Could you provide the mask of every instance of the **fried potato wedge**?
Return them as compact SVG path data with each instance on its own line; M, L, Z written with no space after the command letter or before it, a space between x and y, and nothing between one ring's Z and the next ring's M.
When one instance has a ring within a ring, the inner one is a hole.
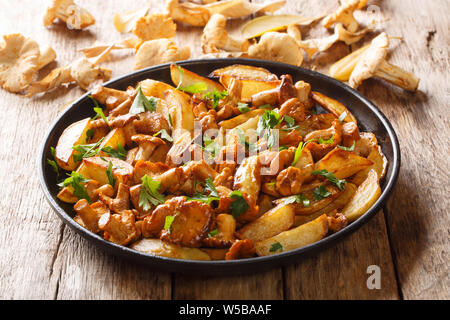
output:
M107 157L101 157L97 156L93 157L84 159L78 171L87 179L92 179L98 181L102 186L109 183L108 177L106 172L110 162L113 164L112 173L116 181L116 189L120 183L127 185L129 185L132 179L133 175L133 167L128 163L117 158Z
M375 163L366 158L356 155L354 152L343 150L339 148L336 148L331 151L323 158L316 164L316 170L322 170L324 169L334 174L337 178L342 179L349 177L362 170L371 166Z
M239 115L230 119L226 120L220 122L219 125L220 126L225 129L231 129L236 127L246 122L250 119L256 117L258 117L264 114L265 110L263 109L256 109Z
M367 177L370 170L373 169L376 171L379 178L379 180L383 179L386 173L387 169L388 162L387 158L383 154L380 146L374 146L371 151L367 158L373 162L373 165L365 169L360 171L352 178L352 182L359 185L365 181Z
M377 201L381 194L381 188L380 188L378 176L375 170L371 169L369 172L366 179L358 188L355 194L342 210L342 214L346 216L349 222L353 222L369 210L370 207Z
M117 149L119 145L123 147L126 145L126 140L125 135L122 128L115 128L107 134L101 144L99 149L101 150L106 147L112 147L113 149ZM100 151L99 155L105 157L103 156L108 156L108 154L102 151Z
M176 90L167 90L164 94L165 100L169 108L169 114L171 115L172 123L172 136L175 142L185 131L190 132L192 138L194 130L194 115L188 99L186 99Z
M64 130L59 139L57 145L55 149L55 155L58 165L63 169L68 171L72 171L76 169L80 162L75 162L73 158L74 154L79 152L73 149L74 146L82 144L86 144L87 140L87 133L90 128L90 118L87 118L72 124Z
M195 248L188 248L182 247L165 242L158 239L143 239L134 243L130 247L133 249L147 254L161 256L170 258L190 260L200 260L207 261L211 260L210 256L206 253L199 249Z
M173 216L173 222L167 230L163 230L160 239L167 242L180 245L186 247L200 247L204 238L206 237L214 223L214 214L212 208L205 203L194 201L184 201L177 209Z
M199 83L203 83L206 84L207 88L205 92L215 91L213 90L215 89L221 92L225 90L223 86L220 84L207 78L203 77L180 66L173 64L170 67L171 78L173 83L177 86L185 87Z
M149 79L142 81L139 84L145 96L150 97L150 96L155 97L160 99L164 99L165 98L164 93L169 90L176 90L176 88L166 83L160 81ZM189 95L185 94L186 93L180 91L176 91L179 95L183 96L186 100L189 100Z
M256 243L256 252L258 256L265 256L279 253L282 251L288 251L303 247L318 241L325 237L328 231L328 222L327 215L321 215L320 217L310 222L287 231L285 231L275 236ZM281 246L280 250L273 250L273 245L279 243Z
M251 102L251 98L253 95L263 91L265 91L277 88L282 82L278 80L267 81L251 80L244 80L238 79L237 81L241 82L242 88L240 101L247 102ZM228 90L230 87L231 82L234 78L230 76L225 74L220 77L220 83Z
M244 193L250 196L257 198L259 193L261 184L260 163L257 156L252 156L245 159L239 167L236 172L234 182L234 189L239 190Z
M334 115L339 118L342 114L346 113L346 115L343 121L346 122L353 122L357 125L357 121L356 119L352 114L346 107L346 106L341 103L340 102L325 95L319 92L313 91L312 92L312 99L319 104L325 109L330 112Z
M214 70L208 77L215 77L219 78L224 75L233 77L237 79L246 80L250 80L269 81L278 80L277 76L266 69L258 67L236 64L238 65L233 65L226 67Z
M281 204L267 212L260 217L246 225L235 233L239 239L249 239L255 242L267 239L289 229L293 225L295 216L295 211L292 205Z

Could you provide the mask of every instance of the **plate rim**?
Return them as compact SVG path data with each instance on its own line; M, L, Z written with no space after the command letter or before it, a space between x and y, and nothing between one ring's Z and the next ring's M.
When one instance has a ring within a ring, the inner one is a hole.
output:
M165 268L172 272L183 272L182 268L188 267L187 272L203 267L201 271L206 271L205 266L212 266L225 268L230 271L240 266L256 266L260 264L275 262L273 264L286 265L294 258L298 259L311 253L315 250L320 250L337 243L337 239L342 239L354 232L364 225L380 211L383 205L389 198L397 181L401 165L401 156L399 140L393 126L387 118L375 104L363 95L346 84L324 74L311 70L279 62L244 58L212 58L208 59L198 59L177 61L176 64L184 66L199 64L210 64L215 62L231 64L244 64L248 62L255 64L260 64L260 67L269 69L271 65L291 69L298 69L302 72L329 82L355 96L365 104L376 116L384 126L391 141L393 153L392 168L392 176L386 183L379 198L366 213L343 229L316 242L300 248L272 255L235 260L218 260L202 261L171 258L153 255L134 250L128 247L119 245L108 241L78 224L57 202L47 186L44 172L48 152L47 148L52 131L56 128L61 119L79 103L91 95L90 90L69 105L54 121L50 126L43 139L37 159L40 184L48 203L63 222L89 241L106 249L113 254L143 262L150 266L155 263L155 268L161 267L156 264L163 263ZM127 78L136 77L160 69L168 69L172 63L167 63L146 68L123 75L106 82L102 86L110 86ZM213 269L211 273L217 273L218 269ZM235 273L249 273L245 271Z

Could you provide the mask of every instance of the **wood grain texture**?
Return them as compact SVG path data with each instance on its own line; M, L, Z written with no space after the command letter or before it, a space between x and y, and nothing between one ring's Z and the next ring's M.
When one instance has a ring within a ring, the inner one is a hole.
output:
M417 94L406 93L379 80L368 80L361 87L361 91L378 105L392 122L399 136L402 152L402 169L397 188L385 209L366 225L344 241L331 248L283 269L279 268L248 276L210 278L159 273L106 254L64 226L46 203L37 178L36 158L43 138L63 105L78 98L84 92L76 87L63 88L39 98L28 99L0 90L0 113L3 124L0 128L0 179L4 186L0 204L0 254L0 299L168 299L323 299L338 298L361 299L412 299L449 298L449 175L447 170L449 149L449 118L446 113L449 105L449 20L447 16L450 6L446 0L424 2L417 0L389 1L373 0L368 3L379 6L381 16L388 20L376 30L386 30L390 36L402 36L404 41L391 40L390 61L414 73L422 79ZM85 31L70 31L60 24L47 29L42 26L42 16L48 2L44 0L21 0L14 4L7 0L0 0L0 34L19 32L38 41L41 46L50 45L58 52L57 63L52 63L46 70L69 63L81 55L77 50L94 44L120 41L131 35L119 35L112 25L114 13L139 8L148 4L148 0L122 1L118 0L98 1L76 0L80 5L87 8L97 19L96 24ZM339 5L337 0L289 0L280 12L313 16L328 13ZM362 45L363 41L350 47L339 43L311 61L305 61L304 66L325 72L330 63ZM179 26L176 41L180 45L190 45L193 59L201 54L200 42L201 28ZM113 70L113 77L132 72L133 56L126 52L114 52L111 61L101 65ZM382 274L382 290L368 290L366 268L372 264L380 266ZM322 28L301 28L305 38L321 37L330 33ZM229 22L230 33L236 33L245 20ZM163 0L152 0L151 10L158 13L163 7ZM367 23L372 17L369 13L358 12L358 19Z

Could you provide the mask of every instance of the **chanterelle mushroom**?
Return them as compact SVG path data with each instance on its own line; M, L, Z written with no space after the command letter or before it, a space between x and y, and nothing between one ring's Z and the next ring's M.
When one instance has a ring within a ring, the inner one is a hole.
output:
M196 26L205 26L209 19L211 15L209 11L202 6L191 3L179 3L179 0L166 0L166 10L169 15L175 20L189 25Z
M175 36L176 32L176 25L173 21L171 17L164 14L151 14L140 18L136 23L132 31L135 35L144 41L163 38L171 38Z
M48 27L53 24L54 20L59 19L67 24L68 29L76 29L78 30L83 29L95 23L95 20L91 14L86 10L82 8L75 4L73 0L52 0L51 6L48 8L46 13L44 17L44 26Z
M167 39L157 39L144 42L139 48L136 54L135 70L141 69L153 65L189 59L190 55L190 49L188 46L180 48L176 47L175 43L171 40Z
M350 87L357 88L363 80L373 77L378 77L383 79L408 91L416 91L420 80L412 74L398 67L391 64L386 61L387 50L389 46L389 39L386 33L384 32L372 40L370 47L362 54L350 77L349 81Z
M0 46L0 85L6 90L16 93L25 90L33 80L33 76L38 69L38 61L40 53L38 44L33 40L25 37L19 34L11 34L9 35L4 35L4 44Z
M358 28L358 24L356 20L353 15L353 12L356 10L361 9L367 5L368 0L343 0L339 8L333 13L325 17L322 23L325 28L329 28L334 24L339 22L343 24L349 32L356 32Z
M165 143L162 139L147 135L139 134L132 137L132 141L136 142L139 146L138 152L137 153L135 157L135 161L142 160L147 161L157 146L162 145L166 144Z
M295 39L288 35L288 34L276 32L267 32L261 37L258 43L251 46L248 51L250 57L260 59L273 60L299 66L303 63L303 55Z
M111 70L107 69L101 68L91 63L85 58L81 58L70 64L70 65L55 69L47 76L43 79L32 84L27 91L27 96L29 97L42 92L46 92L65 84L69 84L76 81L78 85L85 90L88 90L90 85L99 80L108 80L111 75Z
M210 19L204 29L201 40L202 45L202 49L204 53L210 53L219 52L219 48L226 51L243 52L247 51L248 47L248 41L246 40L241 41L233 38L229 36L226 30L226 17L220 14L214 14Z

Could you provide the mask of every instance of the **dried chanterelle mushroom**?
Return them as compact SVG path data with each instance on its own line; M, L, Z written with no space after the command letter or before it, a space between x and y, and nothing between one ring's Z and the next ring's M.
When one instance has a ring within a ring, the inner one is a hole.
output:
M167 39L156 39L154 40L146 41L141 45L136 53L135 70L141 69L150 66L159 64L189 59L190 55L190 49L188 46L179 48L175 45L174 41Z
M6 90L15 93L23 92L32 83L35 73L56 59L56 54L52 48L48 46L45 50L40 51L39 46L35 41L20 34L12 34L8 35L3 35L4 41L3 45L0 45L0 85Z
M358 23L354 17L352 13L356 10L364 8L367 4L368 0L342 0L340 7L333 13L324 18L322 23L324 27L328 28L337 23L342 23L346 28L350 32L356 32L358 28Z
M78 30L83 29L95 23L95 20L91 14L87 10L82 8L75 4L73 0L52 0L51 6L48 8L46 13L44 17L44 26L48 27L52 25L56 19L58 19L66 23L67 27L70 29L76 29Z
M246 52L249 45L247 40L240 41L242 40L235 39L228 35L226 29L226 17L220 14L214 14L210 19L203 31L201 40L203 53L213 53L218 52L222 50L234 52Z
M175 37L176 33L176 25L173 21L172 18L164 14L151 14L143 17L137 20L135 25L132 31L137 37L144 41L157 39L164 38L170 38Z
M384 32L372 40L370 47L362 54L351 75L349 81L350 87L357 88L363 80L373 77L378 77L383 79L408 91L416 91L420 80L412 74L398 67L393 65L386 61L387 51L389 44L389 39L386 33Z
M250 46L248 53L250 57L260 59L273 60L299 66L303 63L303 55L297 41L288 34L276 32L268 32L262 35L258 43Z
M80 58L69 65L59 68L54 69L51 73L41 80L32 84L27 91L27 96L30 97L42 92L46 92L65 84L69 84L75 82L82 88L85 90L89 89L90 85L99 80L109 80L111 76L111 70L98 67L85 58Z

